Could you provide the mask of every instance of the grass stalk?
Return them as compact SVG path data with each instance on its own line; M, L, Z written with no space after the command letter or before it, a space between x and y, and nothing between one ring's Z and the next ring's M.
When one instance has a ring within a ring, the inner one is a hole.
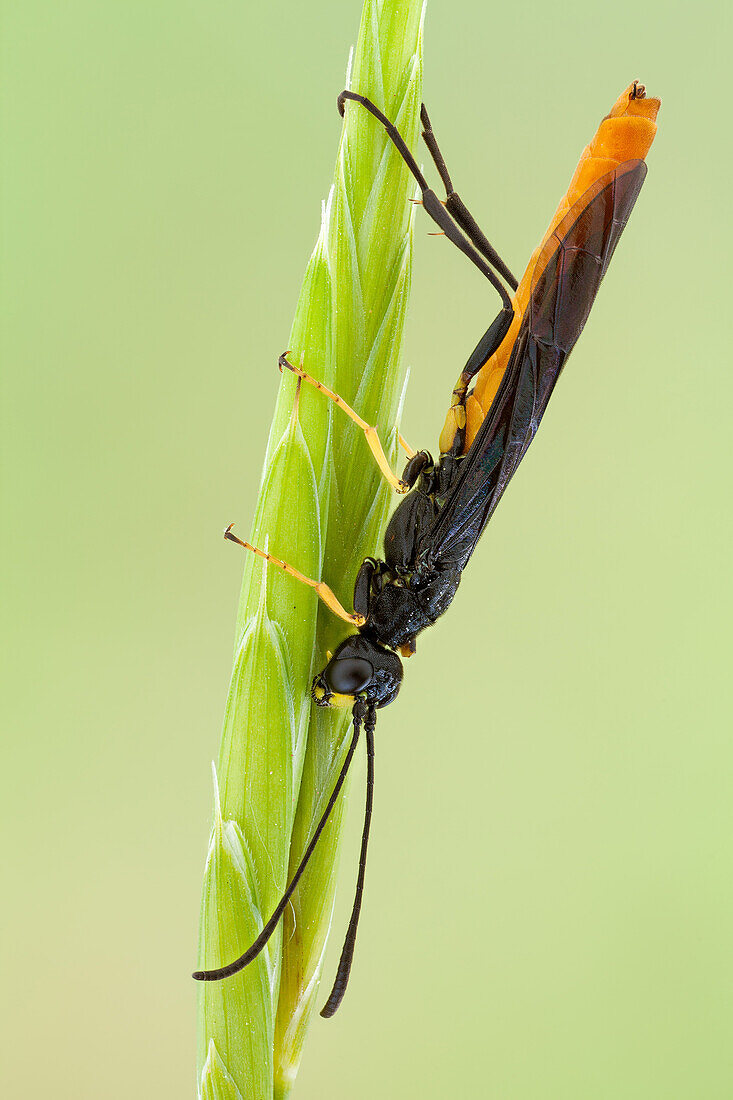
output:
M349 729L349 714L319 710L309 702L310 680L346 631L309 589L250 555L246 556L234 660L215 781L215 810L203 890L199 963L203 968L231 960L247 948L277 903L331 791ZM398 466L396 427L404 379L401 350L411 271L411 178L375 120L354 105L347 105L332 191L324 206L320 234L306 271L289 342L291 358L339 393L379 430L394 466ZM258 959L236 977L199 987L199 1095L207 1100L282 1100L292 1089L316 995L333 906L343 795L282 924ZM358 430L321 395L304 386L296 398L296 380L286 373L281 380L251 540L313 577L322 576L348 608L359 561L376 552L392 500ZM422 92L421 41L422 0L365 0L349 86L373 99L399 126L410 146L416 148Z

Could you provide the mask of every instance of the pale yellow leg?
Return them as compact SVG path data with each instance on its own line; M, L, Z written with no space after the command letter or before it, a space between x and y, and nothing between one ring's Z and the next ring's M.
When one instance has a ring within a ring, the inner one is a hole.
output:
M286 573L301 582L312 588L329 609L344 621L357 627L363 626L366 620L363 616L347 612L328 585L321 581L316 581L306 576L289 564L250 544L240 539L231 532L232 524L224 532L224 538L234 542L264 559L267 563L280 568Z
M382 447L376 428L367 424L341 397L310 376L302 369L290 363L284 353L279 360L280 368L285 367L297 376L318 390L335 403L364 433L366 440L379 467L385 477L396 492L403 494L409 491L409 486L394 474ZM400 436L400 441L409 454L413 453L404 442Z
M401 434L402 433L398 433L398 441L400 445L407 454L408 458L412 458L417 452L409 445Z

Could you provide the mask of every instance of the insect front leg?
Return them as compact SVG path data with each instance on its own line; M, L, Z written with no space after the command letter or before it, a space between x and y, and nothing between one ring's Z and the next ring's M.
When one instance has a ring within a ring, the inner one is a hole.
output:
M379 568L379 563L374 558L366 558L361 565L356 578L354 589L353 602L355 613L360 614L366 622L369 617L373 579Z
M289 563L277 558L245 541L240 539L231 532L232 524L224 531L224 537L265 560L269 564L281 569L288 575L312 588L329 609L340 618L351 625L358 627L364 625L365 618L355 611L352 615L345 609L329 586L322 581L317 581L307 577Z
M411 486L403 479L398 478L392 469L382 446L376 427L367 424L340 396L306 373L303 369L292 364L287 358L287 352L281 355L278 361L280 369L286 368L298 377L312 386L333 402L363 431L368 445L383 475L395 491L401 494L406 493ZM400 441L407 451L411 451L400 437Z

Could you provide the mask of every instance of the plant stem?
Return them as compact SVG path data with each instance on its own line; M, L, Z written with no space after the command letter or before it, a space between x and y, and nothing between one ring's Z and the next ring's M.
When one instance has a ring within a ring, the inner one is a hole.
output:
M348 629L321 605L311 590L250 555L246 557L233 670L220 749L214 825L206 868L201 921L200 966L215 966L237 957L248 947L279 900L330 794L348 733L349 716L310 705L309 681ZM321 232L305 275L289 343L291 359L341 395L370 423L377 425L393 465L397 464L396 424L404 381L401 350L411 271L411 177L378 124L357 105L347 105L332 192L324 208ZM348 608L358 564L375 551L393 500L357 428L310 386L300 388L287 372L281 381L251 541L313 577L323 577ZM293 1086L314 1001L332 912L343 794L282 923L259 958L231 979L202 985L199 992L199 1077L201 1097L284 1098ZM421 96L421 1L365 0L350 87L372 98L398 125L411 148L417 141Z

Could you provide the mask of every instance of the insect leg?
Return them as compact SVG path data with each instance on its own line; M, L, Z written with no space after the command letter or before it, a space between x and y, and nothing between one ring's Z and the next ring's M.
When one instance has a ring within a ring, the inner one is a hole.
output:
M329 609L345 622L358 627L363 625L365 621L363 616L355 613L351 614L346 611L328 585L321 581L316 581L305 576L292 566L234 535L231 530L233 524L228 527L224 533L225 538L256 554L270 564L280 568L287 574L312 588Z
M362 563L358 571L354 587L353 603L355 611L368 620L371 599L372 583L375 573L378 568L378 562L372 558L366 558Z
M403 449L409 458L413 458L416 453L416 451L409 445L401 434L402 433L398 433L398 440L399 444Z
M408 491L409 485L397 477L392 470L384 451L376 428L369 425L338 395L313 378L300 368L290 363L287 357L287 353L283 353L278 360L280 369L286 368L304 381L311 385L331 400L363 431L368 445L377 463L385 478L396 492L403 494Z
M477 249L502 276L513 290L517 289L518 281L490 243L454 188L444 159L436 140L424 103L421 107L422 136L434 162L446 190L446 208Z
M468 387L472 379L498 348L509 330L513 317L513 311L502 309L477 344L462 371L452 392L452 400L439 441L440 454L451 453L461 453L465 436L466 418L465 409Z
M338 97L338 110L343 117L346 100L358 102L380 122L416 180L422 192L422 202L425 210L446 236L485 276L500 295L505 309L511 309L511 300L502 282L458 226L451 215L427 184L426 180L398 130L369 99L346 89Z

